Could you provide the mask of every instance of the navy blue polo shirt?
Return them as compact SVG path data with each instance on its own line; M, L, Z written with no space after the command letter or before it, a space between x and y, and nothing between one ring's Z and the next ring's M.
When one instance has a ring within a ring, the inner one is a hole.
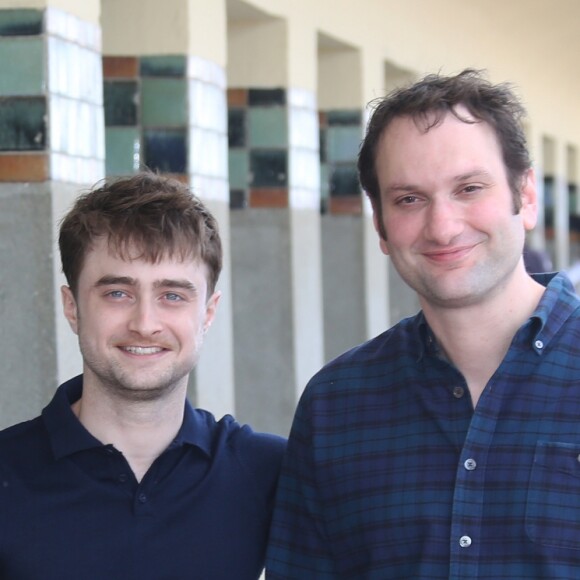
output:
M82 393L82 377L76 377L61 386L40 417L0 431L0 578L14 580L209 579L238 580L258 578L262 570L274 492L285 442L278 436L254 433L248 426L241 426L229 415L218 421L207 411L194 409L186 402L183 424L171 445L153 464L139 484L124 457L116 448L96 440L79 422L69 407Z

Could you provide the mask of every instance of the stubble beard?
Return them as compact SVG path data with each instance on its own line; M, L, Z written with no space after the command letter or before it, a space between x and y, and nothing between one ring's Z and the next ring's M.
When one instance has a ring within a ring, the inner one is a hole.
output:
M84 340L81 332L79 332L79 344L85 368L92 374L100 386L110 395L119 400L127 402L149 402L164 399L181 387L186 388L187 378L197 363L198 355L198 350L187 360L179 364L173 364L160 369L152 369L150 373L145 369L141 369L136 372L124 367L121 362L111 357L107 359L98 353L88 341Z

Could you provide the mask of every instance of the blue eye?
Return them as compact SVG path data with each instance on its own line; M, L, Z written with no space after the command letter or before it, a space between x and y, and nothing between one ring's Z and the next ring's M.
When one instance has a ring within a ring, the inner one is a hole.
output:
M183 300L182 297L177 294L173 293L167 293L165 296L168 301L177 302Z
M121 298L125 296L126 295L125 292L124 292L120 290L113 290L108 293L108 297L109 296L113 298Z

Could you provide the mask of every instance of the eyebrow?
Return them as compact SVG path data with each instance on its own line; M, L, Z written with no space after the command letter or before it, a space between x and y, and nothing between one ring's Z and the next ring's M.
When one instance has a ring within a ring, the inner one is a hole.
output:
M126 276L104 275L96 282L95 286L97 287L113 285L136 286L140 286L138 280L134 278ZM186 279L172 279L166 278L154 282L154 288L178 288L195 292L197 292L197 288L193 283Z
M482 169L476 169L456 176L451 179L455 182L460 183L477 177L489 179L492 177L489 172ZM389 186L385 189L385 193L398 192L405 192L412 193L422 189L419 187L411 184L395 183Z

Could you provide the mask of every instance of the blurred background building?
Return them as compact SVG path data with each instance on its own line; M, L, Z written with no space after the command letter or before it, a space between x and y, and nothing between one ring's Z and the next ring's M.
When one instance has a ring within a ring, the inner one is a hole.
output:
M225 297L190 385L191 401L220 415L229 412L263 430L287 434L296 401L310 376L326 361L417 310L418 304L379 251L368 204L360 192L354 166L371 99L429 72L455 73L465 67L486 68L493 82L510 81L518 87L530 114L526 126L543 202L540 223L528 241L531 249L546 250L556 269L569 269L580 256L580 203L578 199L578 149L580 142L580 2L571 0L114 0L0 0L0 427L37 415L59 383L82 370L75 338L61 314L59 286L63 283L55 240L58 222L78 193L106 175L129 174L144 165L186 180L218 217L228 259L219 285Z

